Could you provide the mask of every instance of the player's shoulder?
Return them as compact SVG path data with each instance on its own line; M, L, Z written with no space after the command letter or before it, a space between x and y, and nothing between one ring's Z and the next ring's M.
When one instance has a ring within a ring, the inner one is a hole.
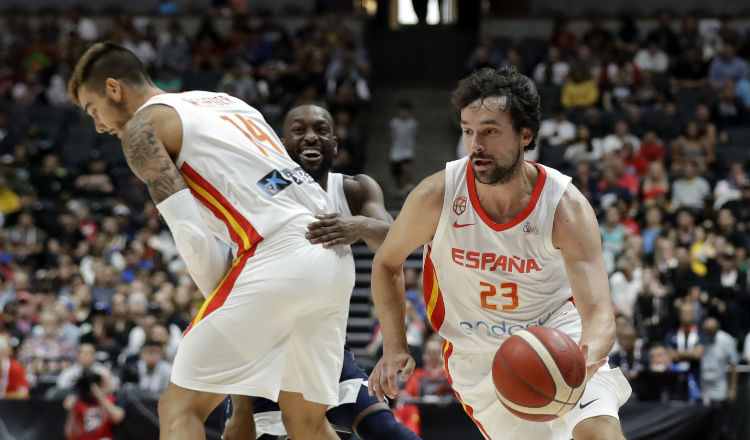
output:
M442 207L446 186L446 171L443 169L425 178L412 190L406 200L415 202L424 207Z
M599 228L597 219L591 204L575 185L569 182L555 210L553 233L553 242L557 242L562 238L567 237L571 238L582 233L585 234L595 231L598 235Z

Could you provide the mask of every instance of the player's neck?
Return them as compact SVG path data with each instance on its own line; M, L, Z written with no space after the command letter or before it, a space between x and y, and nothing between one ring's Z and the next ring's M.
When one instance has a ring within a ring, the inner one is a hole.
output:
M327 185L328 181L329 171L325 171L323 175L318 179L315 181L324 189L322 190L327 191Z
M147 101L154 96L165 93L167 93L157 87L153 86L145 86L136 90L132 90L130 98L126 101L127 105L127 110L129 114L133 114Z
M529 163L523 162L521 169L506 183L490 185L477 182L476 189L482 207L489 216L495 221L499 223L504 223L508 220L513 218L523 210L531 197L539 177L539 172L535 165Z

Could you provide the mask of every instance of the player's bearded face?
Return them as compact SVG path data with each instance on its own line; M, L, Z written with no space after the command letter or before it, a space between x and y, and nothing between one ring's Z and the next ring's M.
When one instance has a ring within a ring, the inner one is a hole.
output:
M489 185L506 183L521 169L522 161L521 148L520 143L517 138L512 159L510 161L504 162L500 159L486 152L475 152L470 155L471 166L475 177L480 183ZM492 164L489 169L478 170L475 164L475 160L484 161L490 161Z

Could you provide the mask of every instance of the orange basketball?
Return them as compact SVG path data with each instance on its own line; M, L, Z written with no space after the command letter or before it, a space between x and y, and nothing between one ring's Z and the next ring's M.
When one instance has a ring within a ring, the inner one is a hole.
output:
M503 405L512 413L526 420L543 422L553 420L565 414L577 404L583 392L586 369L582 352L573 339L564 333L554 328L542 326L533 326L518 332L505 341L498 350L493 361L492 374L497 396Z

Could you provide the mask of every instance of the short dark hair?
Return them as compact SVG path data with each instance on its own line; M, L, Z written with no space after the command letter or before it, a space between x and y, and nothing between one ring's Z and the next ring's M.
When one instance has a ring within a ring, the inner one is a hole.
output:
M540 97L532 81L512 66L508 66L497 69L484 68L459 81L458 85L451 95L451 100L453 107L456 123L460 122L460 111L477 100L484 100L491 97L506 97L506 107L513 125L514 130L518 135L524 127L532 131L534 138L523 150L528 151L533 150L536 145L536 137L541 121Z
M153 82L149 76L146 68L137 56L129 50L109 41L93 44L80 58L68 83L68 96L75 105L80 106L78 95L79 90L82 85L103 95L105 90L105 80L110 77L122 81L131 86L153 85Z
M98 374L92 371L84 371L76 383L75 387L78 397L83 401L90 404L96 403L97 401L91 390L91 384L101 385L102 381L102 377Z

